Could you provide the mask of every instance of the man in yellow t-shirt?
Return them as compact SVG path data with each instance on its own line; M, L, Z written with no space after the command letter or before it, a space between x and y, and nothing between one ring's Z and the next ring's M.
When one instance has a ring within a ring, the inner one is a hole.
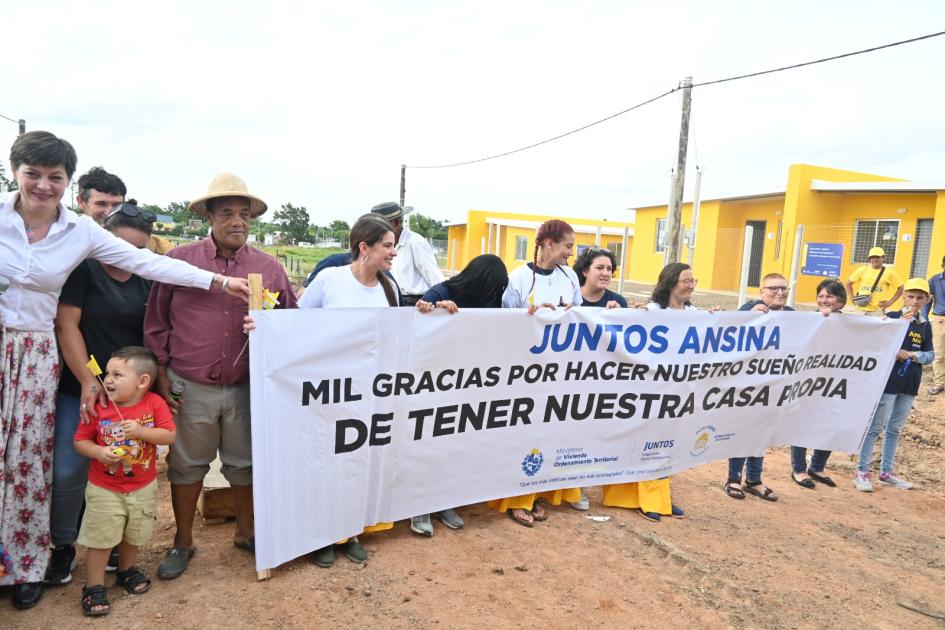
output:
M903 281L896 271L892 267L885 268L877 284L876 280L880 271L884 269L885 253L881 247L872 247L868 254L869 264L859 268L851 275L845 285L848 296L871 296L869 303L865 305L856 305L857 313L882 317L886 309L899 299L903 292ZM895 290L891 297L883 299L891 290Z

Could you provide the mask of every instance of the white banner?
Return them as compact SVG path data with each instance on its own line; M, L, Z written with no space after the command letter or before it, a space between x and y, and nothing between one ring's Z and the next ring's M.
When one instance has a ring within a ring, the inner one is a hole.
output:
M904 336L906 322L844 315L826 318L816 313L706 313L579 308L529 316L521 310L465 310L452 316L441 310L426 315L405 309L331 309L254 311L257 328L250 338L257 569L268 569L337 540L360 533L365 526L487 500L554 489L660 478L723 457L761 455L770 444L788 444L850 452L857 451Z

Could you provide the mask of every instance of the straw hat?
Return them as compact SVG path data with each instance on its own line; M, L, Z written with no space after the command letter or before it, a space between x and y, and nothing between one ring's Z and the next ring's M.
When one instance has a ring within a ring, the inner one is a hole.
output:
M189 210L195 214L206 217L207 213L206 202L211 199L226 197L243 197L249 200L251 215L254 219L267 211L267 204L259 198L249 193L246 184L242 179L231 173L222 173L215 176L209 184L207 194L192 201L189 206Z

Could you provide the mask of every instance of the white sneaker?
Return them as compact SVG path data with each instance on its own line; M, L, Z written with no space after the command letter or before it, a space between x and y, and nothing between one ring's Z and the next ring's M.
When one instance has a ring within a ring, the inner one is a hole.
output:
M417 516L411 518L411 523L410 527L413 532L417 534L429 537L433 536L433 527L429 514Z
M864 472L856 471L853 478L854 485L858 490L866 492L872 492L873 488L870 477L872 473L868 472Z
M913 484L903 479L894 472L891 471L887 473L881 473L879 479L879 483L892 486L900 489L907 490L913 488Z
M570 503L572 508L581 511L588 511L590 506L589 501L585 490L582 487L579 501L574 502Z

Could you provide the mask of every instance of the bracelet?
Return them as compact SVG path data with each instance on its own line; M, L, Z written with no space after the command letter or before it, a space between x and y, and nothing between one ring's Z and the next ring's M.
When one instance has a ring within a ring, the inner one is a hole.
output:
M223 276L223 279L221 285L221 290L225 292L227 288L230 278L226 276Z

